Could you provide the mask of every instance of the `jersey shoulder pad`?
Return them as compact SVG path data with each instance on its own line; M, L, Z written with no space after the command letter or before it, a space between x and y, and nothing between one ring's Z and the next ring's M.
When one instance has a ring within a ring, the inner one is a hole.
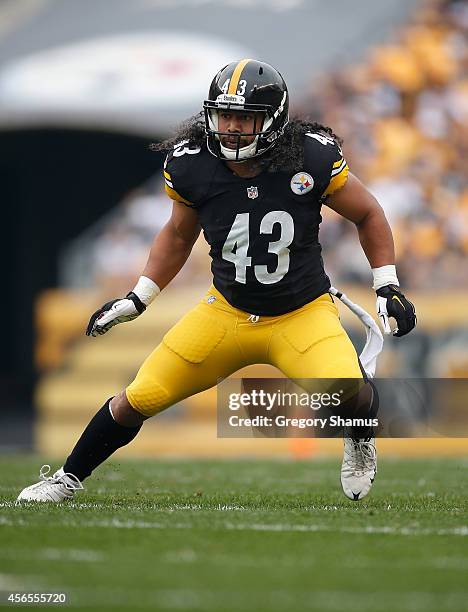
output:
M305 170L312 175L322 197L330 195L342 187L347 181L349 170L346 160L339 144L333 137L323 132L309 132L305 134L304 151L304 160Z
M188 141L181 141L167 155L164 165L165 190L169 197L190 207L198 207L202 202L210 184L213 171L211 159L213 156L204 147L196 146Z

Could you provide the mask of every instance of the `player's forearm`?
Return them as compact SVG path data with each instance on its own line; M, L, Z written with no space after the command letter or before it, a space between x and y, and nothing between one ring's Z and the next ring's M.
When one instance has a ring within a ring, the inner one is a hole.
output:
M187 260L191 252L196 238L188 242L179 235L173 229L170 225L166 225L156 237L151 248L147 263L141 275L149 278L155 282L161 290L177 275Z
M185 225L179 222L177 213L170 220L154 240L147 263L135 287L124 298L112 300L93 313L87 327L86 334L90 336L102 335L115 325L132 320L141 315L182 267L187 259L199 232L196 223Z
M395 261L395 255L393 237L390 227L383 211L379 206L371 210L357 225L360 243L372 269L388 265L394 265Z

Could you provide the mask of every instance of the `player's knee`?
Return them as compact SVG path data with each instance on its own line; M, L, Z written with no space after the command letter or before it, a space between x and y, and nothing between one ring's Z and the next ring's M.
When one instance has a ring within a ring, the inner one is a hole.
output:
M158 381L155 377L139 375L126 389L126 398L137 412L141 413L144 417L148 418L160 412L173 404L176 400L175 388L169 390Z
M114 420L121 425L128 427L137 427L143 423L148 417L134 409L128 400L125 391L122 391L114 397L111 401L110 407Z

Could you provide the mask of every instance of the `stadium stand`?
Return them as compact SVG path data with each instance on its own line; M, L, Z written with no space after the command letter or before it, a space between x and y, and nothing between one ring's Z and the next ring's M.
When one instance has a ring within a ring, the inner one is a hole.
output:
M313 97L313 104L319 111L320 120L332 126L345 142L345 152L352 170L367 183L386 211L395 235L400 279L413 289L441 289L467 285L468 269L465 263L468 250L468 190L466 186L466 161L468 142L468 84L466 69L468 57L464 40L468 26L468 8L466 3L450 0L425 4L398 36L394 43L375 48L363 64L333 73L325 80L324 93ZM365 259L356 253L354 228L325 209L326 222L323 226L323 243L328 267L335 278L368 283L368 269Z

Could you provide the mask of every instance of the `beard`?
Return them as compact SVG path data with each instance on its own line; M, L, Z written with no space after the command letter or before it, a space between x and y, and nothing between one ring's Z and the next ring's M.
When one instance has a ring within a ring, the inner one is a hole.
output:
M235 136L220 136L220 141L223 146L227 148L232 150L236 150L239 145L239 148L243 148L249 145L254 141L255 137L249 137L244 136L239 138Z

